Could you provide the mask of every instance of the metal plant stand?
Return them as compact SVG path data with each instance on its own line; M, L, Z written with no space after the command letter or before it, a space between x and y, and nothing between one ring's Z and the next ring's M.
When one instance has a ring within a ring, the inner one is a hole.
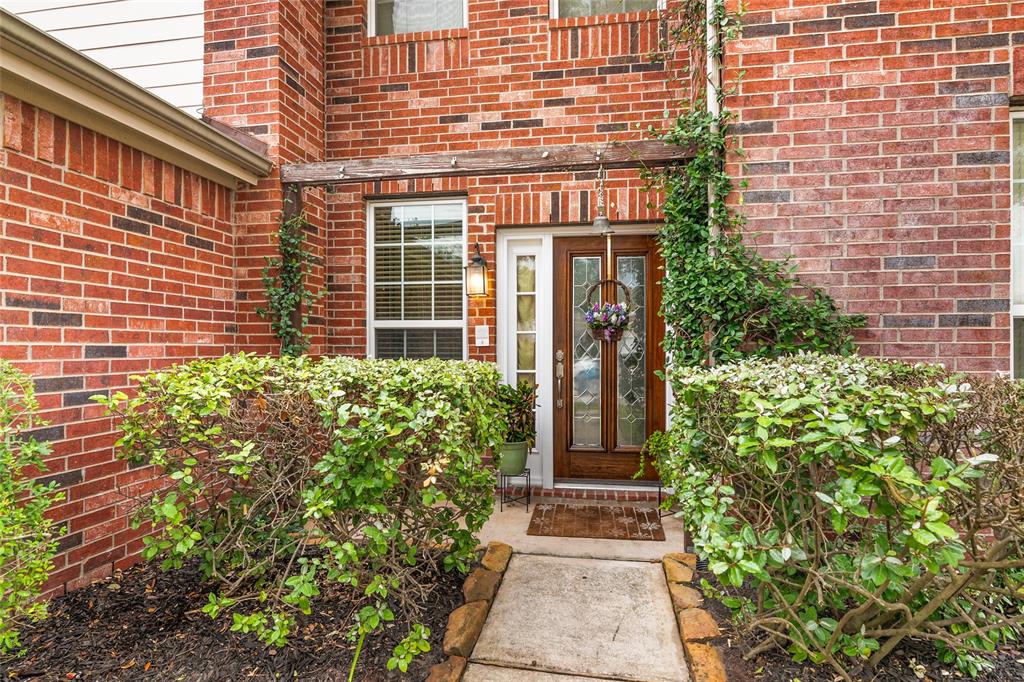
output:
M531 472L529 467L526 467L521 474L515 475L500 474L500 510L503 511L504 505L507 504L512 505L516 503L525 501L526 507L528 513L532 494ZM511 480L519 477L525 477L525 494L517 496L512 495L509 489Z

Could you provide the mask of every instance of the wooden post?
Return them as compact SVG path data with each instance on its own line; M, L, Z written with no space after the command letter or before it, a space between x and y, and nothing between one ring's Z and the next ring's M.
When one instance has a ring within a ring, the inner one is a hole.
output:
M300 216L303 211L303 205L302 186L295 183L284 183L283 188L283 201L282 222L288 222ZM292 334L297 335L301 333L303 316L301 290L304 285L301 281L296 284L296 291L293 292L298 302L291 312L290 319L292 328L297 331ZM297 340L294 335L288 342L294 344Z

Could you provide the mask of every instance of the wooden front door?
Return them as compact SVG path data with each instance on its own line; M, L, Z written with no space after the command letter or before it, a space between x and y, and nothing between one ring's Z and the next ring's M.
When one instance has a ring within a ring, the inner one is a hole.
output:
M654 238L644 235L613 236L611 252L612 276L629 287L635 313L627 331L616 344L593 339L583 316L594 303L625 299L620 287L605 283L588 298L590 286L607 277L607 244L604 236L555 238L554 242L553 360L555 396L554 459L556 479L596 479L625 481L633 478L640 467L640 451L648 435L665 427L665 386L655 373L665 367L661 345L664 330L660 316L660 263ZM657 480L657 474L648 463L640 479Z

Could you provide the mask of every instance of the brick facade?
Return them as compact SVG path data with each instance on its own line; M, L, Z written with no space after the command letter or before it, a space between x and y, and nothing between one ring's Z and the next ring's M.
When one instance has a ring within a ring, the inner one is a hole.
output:
M598 149L611 141L640 139L642 129L657 124L679 95L666 79L682 74L680 61L654 62L650 57L666 34L664 24L645 13L574 19L549 19L548 0L470 1L467 29L373 37L366 36L366 2L326 2L327 61L327 159L358 158L425 153L457 153L470 150L531 145L584 144ZM415 193L458 193L467 196L469 244L479 243L484 257L493 264L496 226L588 223L596 213L595 172L476 178L456 178L340 186L328 199L328 353L366 353L366 199ZM608 176L608 215L613 221L637 223L658 220L638 172L617 170ZM496 326L494 299L470 299L467 324ZM495 335L488 346L469 348L473 358L493 361L496 356Z
M865 353L948 363L959 370L1006 371L1009 365L1009 103L1024 94L1024 2L969 0L874 0L863 2L748 0L742 35L727 46L728 81L744 71L738 90L727 99L746 157L732 160L731 170L747 182L734 199L749 221L751 239L771 258L792 255L804 279L826 286L847 309L870 319L859 340ZM284 189L275 175L237 193L5 95L0 192L0 340L0 353L34 375L49 426L38 435L55 443L50 468L69 495L55 515L69 524L51 586L75 586L135 558L141 539L124 521L125 495L144 485L150 473L114 460L112 425L86 397L126 386L128 375L172 362L242 349L273 353L278 343L257 311L263 301L261 275L267 257L274 257ZM552 144L601 145L638 139L688 95L681 59L651 62L666 29L646 14L550 20L548 0L469 0L468 29L367 38L365 0L206 0L204 114L264 141L276 163L388 156ZM327 287L327 297L312 312L313 354L366 353L367 199L409 196L465 196L468 208L468 237L494 266L496 227L586 224L596 215L595 173L587 172L345 184L303 192L312 243L322 260L311 285ZM661 214L638 172L620 169L609 173L609 216L619 223L657 223ZM494 298L471 299L467 324L496 326ZM495 335L488 346L471 346L472 358L495 360Z
M236 334L234 266L233 191L7 95L0 95L4 119L0 171L0 354L33 377L43 415L51 423L34 434L54 446L44 481L57 480L67 499L50 513L67 525L50 588L77 587L133 559L141 548L141 532L130 529L125 514L127 496L141 491L152 476L147 468L133 468L113 456L115 433L102 408L88 401L91 394L108 394L128 386L129 375L197 357L216 356L234 350Z
M869 326L858 339L864 353L934 362L969 371L1009 371L1010 156L1009 95L1019 93L1024 67L1010 52L1024 42L1024 3L1001 0L956 2L889 0L823 3L770 0L750 0L741 38L728 46L728 77L744 72L738 92L726 103L735 112L746 163L733 163L732 171L746 180L742 210L764 253L777 258L791 254L805 280L825 286L849 311L868 315Z

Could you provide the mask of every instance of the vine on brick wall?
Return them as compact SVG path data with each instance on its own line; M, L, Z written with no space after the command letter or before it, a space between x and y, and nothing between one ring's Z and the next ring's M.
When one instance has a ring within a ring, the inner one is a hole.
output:
M267 306L257 309L259 315L271 321L271 328L281 343L281 354L287 356L299 356L306 352L310 345L310 338L304 331L310 307L323 296L325 290L309 290L304 283L317 260L306 244L307 221L303 212L289 218L283 218L278 234L280 258L268 260L261 276L266 292Z
M730 113L724 107L726 88L709 85L709 75L704 68L710 50L716 64L721 63L724 45L739 34L738 16L726 11L723 0L716 0L712 17L719 39L708 45L705 0L685 0L668 19L671 26L665 52L681 48L688 51L690 84L691 102L683 103L681 112L660 131L651 130L668 142L693 147L695 157L685 166L667 168L657 178L665 194L664 210L666 221L658 236L665 264L662 312L669 328L664 344L673 361L682 365L712 364L748 355L771 356L807 350L846 354L854 352L852 330L864 324L864 317L843 315L832 298L821 289L800 283L790 263L768 260L742 242L743 217L726 200L735 187L724 162L729 151L740 151L729 140Z

